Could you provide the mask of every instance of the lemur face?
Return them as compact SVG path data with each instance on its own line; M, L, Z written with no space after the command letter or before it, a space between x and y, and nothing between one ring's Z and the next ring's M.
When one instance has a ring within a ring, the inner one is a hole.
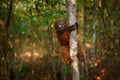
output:
M65 20L60 20L56 22L55 23L55 27L58 32L64 32L67 28L67 24Z

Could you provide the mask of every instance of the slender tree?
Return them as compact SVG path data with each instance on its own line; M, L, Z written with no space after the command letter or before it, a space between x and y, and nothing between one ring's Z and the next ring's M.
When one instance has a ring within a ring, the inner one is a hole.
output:
M8 46L9 48L8 43L9 31L8 30L10 26L12 13L13 9L13 0L10 0L8 9L6 21L5 26L5 34L7 35L4 35L3 42L3 50L4 58L7 59L8 57L7 50ZM14 80L14 72L12 68L11 67L9 72L8 69L8 67L7 60L5 60L5 69L6 67L5 71L6 75L6 80L8 80L10 77L10 80L13 79ZM9 74L10 74L10 75L9 76Z
M69 42L70 46L70 56L73 61L73 63L71 65L73 73L72 76L73 76L73 80L80 80L80 76L79 73L80 75L79 68L79 64L77 56L78 52L78 46L77 33L77 26L75 24L77 23L76 16L76 0L69 0L67 1L68 11L68 20L69 26L74 27L72 28L76 27L73 31L70 32L70 38Z
M87 10L86 0L83 0L83 11L84 9L83 13L84 17L83 18L83 26L84 28L83 33L84 39L83 37L83 42L84 54L84 60L85 66L86 76L88 76L88 68L87 63L86 50L86 38L85 40L86 36L86 30L87 22L86 24L87 18L87 12L86 8Z
M92 70L92 79L91 80L95 79L94 78L94 73L95 75L94 70L95 65L94 67L95 61L95 49L96 45L95 47L96 37L96 11L97 3L96 5L97 0L93 0L93 16L92 14L93 18L93 21L92 19L93 23L92 25L93 29L93 33L92 40L92 46L91 53L91 57L92 65L91 63L92 67L91 66Z

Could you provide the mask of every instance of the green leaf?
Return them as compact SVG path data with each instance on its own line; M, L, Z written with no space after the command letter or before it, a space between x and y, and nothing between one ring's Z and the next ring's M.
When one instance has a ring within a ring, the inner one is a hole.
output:
M42 20L41 23L42 26L48 26L48 22L46 20Z
M48 11L44 11L44 14L48 21L49 20L53 20L54 18L52 14Z
M51 15L50 12L46 10L45 9L44 14L48 19Z
M30 28L29 30L28 28L26 34L28 34L29 36L30 32Z
M24 28L20 28L22 29L20 30L22 34L30 34L30 29L25 27Z
M64 72L67 74L69 74L71 71L70 67L65 67Z
M21 27L17 25L14 25L10 27L12 30L13 31L18 31L22 28Z
M38 21L38 20L37 16L34 16L33 19L33 21Z
M60 13L54 13L53 16L56 17L60 16Z
M28 19L33 20L33 17L35 16L32 15L28 17L30 18Z
M24 66L24 64L22 62L19 67L18 72L21 73Z
M21 22L22 26L26 26L27 24L27 22L24 18Z
M21 28L23 29L20 30L22 34L25 34L25 29Z
M38 21L38 16L35 16L31 15L30 17L29 15L29 19L34 21Z

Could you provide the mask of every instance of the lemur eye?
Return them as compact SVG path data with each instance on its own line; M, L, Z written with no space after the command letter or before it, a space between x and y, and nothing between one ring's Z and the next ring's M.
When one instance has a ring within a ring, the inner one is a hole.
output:
M64 28L65 27L62 23L61 25L60 23L59 28Z
M65 28L65 25L61 24L59 25L58 26L58 31L62 31L65 30L66 26Z

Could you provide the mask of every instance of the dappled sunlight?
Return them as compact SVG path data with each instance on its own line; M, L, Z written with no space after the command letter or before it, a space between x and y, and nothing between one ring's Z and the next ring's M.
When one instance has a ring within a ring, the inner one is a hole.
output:
M104 78L106 73L106 69L104 68L103 67L100 71L100 74L99 75L95 75L95 79L98 80L103 80L103 78Z
M102 70L101 68L101 72L102 76L105 76L106 70L104 67Z
M100 76L96 76L96 80L101 80L101 77Z
M94 65L97 66L98 66L98 65L97 61Z
M94 64L96 68L99 64L100 62L99 58L98 60L96 60Z
M91 44L90 43L86 43L86 47L89 48L91 48Z
M15 57L21 59L23 62L30 63L32 62L30 61L34 62L38 62L38 59L40 59L44 57L46 53L42 53L42 55L40 52L34 51L33 53L29 51L27 51L25 52L20 54L19 57L15 52Z
M20 56L23 57L31 57L32 53L31 55L31 52L25 52L25 53Z
M94 63L94 65L95 67L99 66L100 60L98 59L99 60L96 59ZM91 59L89 62L90 65L93 64L93 61Z
M42 57L44 56L38 53L39 52L34 52L32 53L28 51L28 52L23 53L19 56L22 57L26 57L30 58L31 56L37 58L38 57Z

